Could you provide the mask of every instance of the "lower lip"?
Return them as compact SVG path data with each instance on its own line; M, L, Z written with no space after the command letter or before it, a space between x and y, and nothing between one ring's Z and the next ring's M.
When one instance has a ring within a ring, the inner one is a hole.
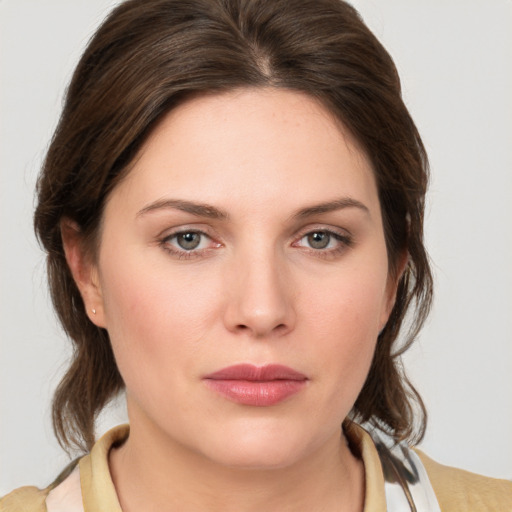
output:
M239 404L263 407L277 404L296 394L304 388L307 380L283 380L261 381L229 380L206 379L205 382L209 388L214 390L228 399Z

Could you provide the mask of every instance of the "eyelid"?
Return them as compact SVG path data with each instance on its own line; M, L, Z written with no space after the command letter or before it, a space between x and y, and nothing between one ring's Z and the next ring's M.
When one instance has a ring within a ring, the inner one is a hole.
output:
M165 238L182 233L187 232L195 232L203 234L213 239L214 235L211 229L207 224L201 223L187 223L172 227L167 227L158 233L155 238L160 239Z
M323 224L315 224L306 226L300 229L294 237L295 241L303 237L308 234L316 232L324 232L336 235L345 238L349 239L353 239L353 235L349 230L335 226Z
M318 225L314 226L308 225L297 233L291 246L300 248L317 257L328 259L329 258L334 258L343 253L354 245L354 239L352 234L348 230L337 227L322 225ZM299 243L305 236L317 232L321 232L329 234L332 237L338 242L335 247L321 249L317 249L299 244Z
M204 256L208 252L222 246L220 242L215 242L212 234L208 233L208 229L193 227L191 226L181 226L168 230L164 230L157 238L158 244L167 252L180 259L191 259L191 258ZM214 242L212 246L189 250L181 249L168 241L183 233L196 233L203 237L205 237L212 242Z

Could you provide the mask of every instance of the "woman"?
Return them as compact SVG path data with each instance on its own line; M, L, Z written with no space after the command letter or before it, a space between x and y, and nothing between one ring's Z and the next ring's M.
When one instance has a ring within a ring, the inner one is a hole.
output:
M408 507L412 510L496 510L511 506L511 484L447 469L393 441L420 440L426 427L421 400L406 380L393 353L410 345L431 307L431 277L422 239L423 206L427 179L427 160L419 135L401 99L398 75L389 56L348 5L338 2L155 1L122 3L105 22L87 48L72 80L66 104L39 182L35 228L48 253L49 278L56 310L77 351L54 400L54 425L61 444L91 451L45 490L20 489L2 500L4 510L117 510L153 509L381 510ZM118 427L95 444L93 429L97 413L125 387L131 428ZM413 325L396 347L404 316L413 305L416 309ZM355 423L365 423L373 438Z

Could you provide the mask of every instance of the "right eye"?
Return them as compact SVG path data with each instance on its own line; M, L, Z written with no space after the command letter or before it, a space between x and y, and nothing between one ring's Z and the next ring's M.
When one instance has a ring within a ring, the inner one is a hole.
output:
M197 249L200 245L204 236L200 233L190 231L192 232L187 232L179 233L173 236L168 242L173 240L177 246L182 249L187 251Z
M168 252L179 257L185 257L199 256L202 251L212 248L219 247L220 245L213 242L211 238L202 231L192 230L185 230L181 231L175 232L163 238L160 243Z

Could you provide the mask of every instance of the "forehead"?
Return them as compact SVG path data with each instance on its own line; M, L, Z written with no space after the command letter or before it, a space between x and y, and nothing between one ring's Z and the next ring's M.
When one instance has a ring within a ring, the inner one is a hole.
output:
M221 200L228 207L230 200L242 201L255 207L277 201L295 207L307 203L324 201L345 194L367 202L376 198L376 187L370 163L352 136L332 114L316 100L302 93L279 89L241 89L226 93L204 95L188 100L166 115L153 131L142 148L128 176L118 186L113 195L122 195L136 207L142 207L141 203L168 194L182 199L199 200L214 204Z

